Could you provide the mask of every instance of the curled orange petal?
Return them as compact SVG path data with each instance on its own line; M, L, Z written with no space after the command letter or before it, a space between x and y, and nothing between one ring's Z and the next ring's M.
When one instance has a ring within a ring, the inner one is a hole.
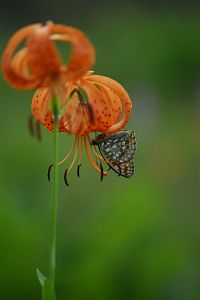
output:
M105 96L108 102L108 104L111 109L112 122L111 126L115 124L120 120L122 112L122 104L120 99L119 96L107 87L101 84L98 84L97 86Z
M50 31L52 35L52 40L58 40L67 42L71 43L72 47L72 52L65 70L63 68L63 76L64 80L72 80L72 81L76 80L86 73L86 72L90 70L92 66L95 62L95 50L91 43L85 34L79 30L75 28L68 26L57 24L50 23L48 26Z
M85 79L98 85L99 84L101 84L107 87L112 90L112 91L118 95L123 105L123 115L120 121L115 124L114 124L105 132L108 133L114 133L122 129L127 123L129 119L132 107L132 103L130 98L128 94L124 88L119 83L114 80L104 76L96 75L89 75L91 76L86 76Z
M61 59L57 50L54 44L50 38L50 31L48 25L40 26L33 29L27 41L28 57L28 65L32 75L37 78L42 82L44 79L48 80L48 78L53 79L58 75L60 71L60 67L62 64Z
M82 89L87 93L88 97L88 104L91 108L91 111L93 115L94 123L90 128L90 130L97 131L102 131L102 132L106 131L111 127L112 123L112 110L105 96L95 85L88 81L83 79L84 80L80 80L79 84Z
M24 79L31 80L31 77L29 71L27 67L27 58L28 60L27 51L27 47L25 47L21 49L14 55L12 60L11 63L12 70L19 76L23 76Z
M39 82L37 78L31 78L31 75L28 79L23 73L23 69L21 74L17 66L17 71L13 66L11 62L17 48L31 33L33 29L37 28L41 25L39 24L33 24L28 26L27 26L17 31L10 39L3 54L2 59L2 67L4 78L14 87L20 89L29 89L33 88L37 86ZM16 59L15 61L14 65L15 63L16 65ZM24 55L23 58L24 60Z
M49 130L52 131L54 127L53 117L52 113L50 109L50 103L51 93L50 89L46 88L38 88L33 97L32 104L32 113L35 118Z

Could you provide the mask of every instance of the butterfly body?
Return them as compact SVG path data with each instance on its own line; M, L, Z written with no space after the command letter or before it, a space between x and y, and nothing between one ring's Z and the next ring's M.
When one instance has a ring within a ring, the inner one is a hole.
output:
M128 178L134 175L134 155L136 148L136 140L135 133L130 130L126 130L117 133L111 134L100 134L92 141L92 145L97 145L102 156L105 161L117 174L122 176Z

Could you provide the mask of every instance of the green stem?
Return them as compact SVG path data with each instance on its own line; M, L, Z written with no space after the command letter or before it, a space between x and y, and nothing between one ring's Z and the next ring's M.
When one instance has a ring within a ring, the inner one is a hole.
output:
M56 241L57 225L57 221L58 199L58 165L57 167L58 159L59 137L58 118L58 114L56 110L54 110L54 122L53 143L53 178L52 185L51 206L51 231L50 250L49 271L49 280L51 281L53 289L55 289L55 280L56 260ZM53 104L54 106L56 100L54 98L53 100Z

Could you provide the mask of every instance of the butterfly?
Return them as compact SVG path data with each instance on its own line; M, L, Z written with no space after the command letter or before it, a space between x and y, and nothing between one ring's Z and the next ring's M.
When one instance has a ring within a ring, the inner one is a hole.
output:
M105 161L109 166L113 170L120 176L120 175L124 177L128 178L134 175L134 156L136 148L136 137L134 132L130 130L127 130L112 134L101 134L97 136L94 140L93 139L91 145L97 145L102 156Z

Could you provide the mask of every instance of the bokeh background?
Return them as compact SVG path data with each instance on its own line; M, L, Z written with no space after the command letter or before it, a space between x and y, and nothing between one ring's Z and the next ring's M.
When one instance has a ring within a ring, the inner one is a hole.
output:
M69 176L70 188L66 187L63 182L63 173L67 165L60 167L59 208L57 261L57 289L58 299L83 300L200 300L200 193L199 189L200 171L199 155L200 147L200 17L198 1L77 1L8 1L1 1L0 20L0 51L2 52L10 35L24 25L34 22L50 20L75 26L83 30L91 39L97 50L96 73L112 77L124 85L133 100L134 110L127 128L136 130L138 145L136 156L136 176L128 180L111 173L101 184L99 176L89 165L86 159L81 171L81 178L77 178L75 168ZM47 167L51 163L52 135L43 129L41 144L31 137L27 129L27 119L30 114L30 107L33 91L27 92L17 91L9 87L0 76L0 130L1 134L0 151L0 300L33 300L40 299L40 289L35 273L37 266L46 274L48 265L49 214L50 187L46 175ZM60 159L66 153L72 142L72 138L66 134L62 134L60 145Z

